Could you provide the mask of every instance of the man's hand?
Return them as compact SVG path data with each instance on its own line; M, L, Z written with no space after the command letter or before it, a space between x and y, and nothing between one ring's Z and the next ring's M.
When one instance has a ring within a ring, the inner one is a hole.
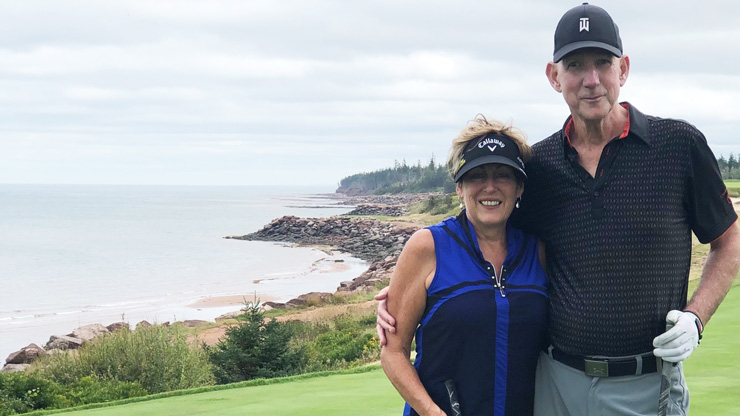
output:
M389 287L385 287L373 298L379 301L377 308L376 330L379 338L381 347L387 344L385 331L389 331L391 333L395 333L395 320L388 312L386 302Z
M666 320L667 325L673 327L654 339L653 344L655 348L654 355L661 358L665 361L677 363L682 361L689 357L694 350L698 345L700 338L700 320L694 313L675 310L671 310L667 315Z

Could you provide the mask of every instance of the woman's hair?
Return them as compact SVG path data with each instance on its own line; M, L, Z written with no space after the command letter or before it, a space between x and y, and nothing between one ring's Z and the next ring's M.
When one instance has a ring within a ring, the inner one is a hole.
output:
M518 147L523 162L527 162L531 156L531 148L526 142L526 133L510 124L505 124L496 120L488 120L482 114L478 114L473 120L469 121L467 126L463 129L457 137L453 139L447 160L447 167L450 177L454 178L463 155L464 150L470 141L479 139L490 133L497 133L505 135L514 140Z

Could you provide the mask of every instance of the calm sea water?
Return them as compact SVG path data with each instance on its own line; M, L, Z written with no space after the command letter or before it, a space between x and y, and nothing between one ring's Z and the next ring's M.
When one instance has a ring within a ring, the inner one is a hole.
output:
M282 244L223 239L226 235L241 235L258 230L272 219L285 215L305 217L325 217L344 213L351 209L319 195L331 193L331 188L109 186L83 185L0 185L0 361L10 353L32 342L43 345L52 334L66 334L76 327L92 323L108 324L123 319L133 324L143 319L154 322L190 319L211 319L235 307L198 309L186 306L199 299L210 296L259 294L272 296L284 301L309 291L334 291L340 281L353 279L367 267L366 263L345 254L329 254L309 248L295 248ZM340 258L347 267L344 271L332 271Z

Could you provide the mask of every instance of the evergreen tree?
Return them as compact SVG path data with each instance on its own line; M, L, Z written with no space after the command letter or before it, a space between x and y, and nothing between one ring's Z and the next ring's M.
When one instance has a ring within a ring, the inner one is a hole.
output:
M253 378L264 378L284 376L297 373L306 361L303 351L292 351L289 344L293 334L290 326L272 319L266 322L258 303L247 303L244 313L238 317L240 323L227 329L225 338L209 350L211 361L215 366L214 374L219 384L223 384L249 380Z

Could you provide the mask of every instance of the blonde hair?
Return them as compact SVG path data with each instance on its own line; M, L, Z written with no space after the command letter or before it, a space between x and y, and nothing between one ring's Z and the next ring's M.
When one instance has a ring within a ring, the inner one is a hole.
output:
M526 133L510 124L506 124L496 120L488 120L483 114L478 114L473 120L469 121L467 126L463 129L457 137L453 139L447 160L447 167L449 175L453 179L458 169L464 150L471 141L481 138L490 133L496 133L505 135L511 138L517 145L522 159L525 163L531 158L531 148L527 143Z

